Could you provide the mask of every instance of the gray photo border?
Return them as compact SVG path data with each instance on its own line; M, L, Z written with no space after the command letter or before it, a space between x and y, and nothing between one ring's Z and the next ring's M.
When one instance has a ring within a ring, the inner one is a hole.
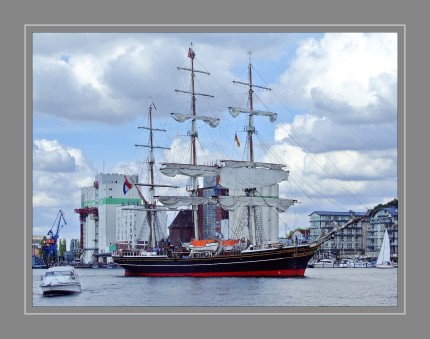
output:
M26 125L27 135L31 135L32 125L32 38L34 33L47 32L57 33L62 32L182 32L210 33L229 32L334 32L396 32L398 37L398 72L399 76L398 111L398 126L404 126L404 65L405 27L401 25L341 25L238 25L234 26L224 25L140 25L124 26L52 25L26 25L26 86L27 90L26 107ZM249 314L299 314L303 313L310 314L377 314L404 313L404 289L405 285L404 274L404 242L403 246L399 245L399 260L400 264L398 270L398 301L397 306L383 307L315 307L308 306L280 307L180 307L90 307L37 307L31 306L32 299L31 268L28 264L31 260L31 254L27 257L26 264L27 281L26 300L28 313L60 314L58 313L109 314L131 313L150 314ZM404 222L402 222L403 209L401 205L403 194L403 171L399 165L399 238L404 239ZM27 248L31 248L32 212L31 191L27 189L27 223ZM404 134L399 127L399 144L398 157L401 164L404 158ZM32 138L26 138L27 164L31 164ZM32 166L26 165L28 187L31 187L32 171Z
M376 0L348 1L326 0L306 0L292 3L269 0L262 2L243 0L219 0L215 2L203 2L199 0L159 0L153 3L130 0L76 0L72 2L41 0L19 0L0 4L0 40L3 48L0 62L1 86L0 144L2 157L1 196L2 253L1 324L1 333L10 338L44 338L57 335L64 339L80 336L95 338L136 337L179 337L200 338L204 332L206 338L220 338L225 333L238 338L256 338L277 335L284 337L305 338L316 336L351 339L420 337L426 332L428 320L427 285L429 274L425 263L429 230L424 220L428 190L426 170L430 166L427 154L429 115L425 112L428 105L426 92L429 77L428 58L428 21L429 5L423 1ZM31 25L62 25L66 24L95 25L130 25L143 23L150 25L221 24L301 25L312 24L347 26L352 24L369 25L385 24L403 25L409 38L404 55L405 60L404 89L405 96L403 126L399 120L399 151L403 148L404 162L399 161L399 190L401 217L408 229L403 250L405 262L404 275L404 295L404 313L386 314L309 314L239 314L203 315L169 314L155 315L147 314L89 315L68 313L59 315L31 314L26 303L26 256L22 248L21 238L27 245L28 235L26 223L29 218L23 211L24 204L31 203L31 198L25 201L27 173L25 166L25 136L31 140L31 135L24 135L25 45L25 29ZM409 250L406 259L406 242Z

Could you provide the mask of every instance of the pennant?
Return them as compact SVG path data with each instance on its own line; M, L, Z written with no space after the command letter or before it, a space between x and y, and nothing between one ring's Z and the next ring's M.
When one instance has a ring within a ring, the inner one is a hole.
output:
M189 47L188 56L189 58L194 59L195 55L194 51L190 48Z
M123 191L124 195L132 188L132 184L130 183L129 182L126 176L124 174L124 178L125 180L123 186Z
M238 138L236 132L235 134L235 140L236 142L238 147L240 147L240 142Z

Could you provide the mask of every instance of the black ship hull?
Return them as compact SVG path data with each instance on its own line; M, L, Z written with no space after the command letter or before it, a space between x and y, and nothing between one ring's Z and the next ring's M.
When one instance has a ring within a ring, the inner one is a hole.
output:
M218 255L210 257L204 257L192 258L184 256L173 257L161 256L113 255L113 261L120 266L125 269L125 276L166 277L303 277L309 261L315 253L317 247L311 247L307 244L302 246L272 249L249 251L245 251L239 254L234 254Z

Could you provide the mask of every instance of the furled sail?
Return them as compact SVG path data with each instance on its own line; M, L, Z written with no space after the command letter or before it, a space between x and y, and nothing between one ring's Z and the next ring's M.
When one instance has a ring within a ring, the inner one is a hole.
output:
M204 204L215 204L218 202L217 201L210 198L205 197L183 196L159 196L158 201L170 209L175 209L181 206L203 205Z
M269 117L271 122L274 122L277 118L277 113L270 112L257 110L252 110L235 107L230 107L228 108L230 113L233 117L237 117L240 113L248 113L254 115L264 116L268 116Z
M286 166L282 164L267 163L259 162L244 161L234 160L222 160L223 164L224 162L227 167L261 167L271 169L281 169Z
M294 199L286 199L274 198L251 196L219 196L219 204L223 209L231 211L238 209L240 207L256 206L269 207L275 208L280 212L284 212L294 203Z
M219 119L210 117L194 115L190 114L175 113L171 113L172 117L177 121L180 122L184 122L189 119L194 119L201 120L208 124L209 124L209 126L213 128L217 127L219 123Z
M250 188L267 187L281 182L288 179L289 172L281 169L272 169L264 167L260 168L238 167L223 166L220 171L220 179L219 184L223 187L231 189L243 189Z
M221 206L223 209L231 211L235 210L241 207L247 207L258 206L274 208L280 212L284 212L294 203L294 199L285 199L269 197L245 196L220 196L216 199L208 197L177 196L176 196L158 196L158 201L170 209L175 209L181 206L203 205L208 204Z
M167 176L173 177L177 175L183 175L193 177L215 176L219 175L220 168L217 166L195 165L190 164L168 163L161 163L164 167L160 169L163 174Z

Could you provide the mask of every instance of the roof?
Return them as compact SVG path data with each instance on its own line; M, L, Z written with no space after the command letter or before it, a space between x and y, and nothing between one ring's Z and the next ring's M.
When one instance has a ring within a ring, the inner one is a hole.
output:
M375 211L375 214L381 211L386 211L392 216L398 216L398 208L394 206L391 206L387 207L383 207Z
M190 210L181 210L176 216L169 227L167 228L171 229L169 230L176 229L194 228L192 213L194 211Z
M315 211L308 215L310 216L314 214L316 214L324 216L351 216L351 212L350 211L346 212L325 211ZM363 216L366 215L366 212L354 212L355 214L359 216Z

